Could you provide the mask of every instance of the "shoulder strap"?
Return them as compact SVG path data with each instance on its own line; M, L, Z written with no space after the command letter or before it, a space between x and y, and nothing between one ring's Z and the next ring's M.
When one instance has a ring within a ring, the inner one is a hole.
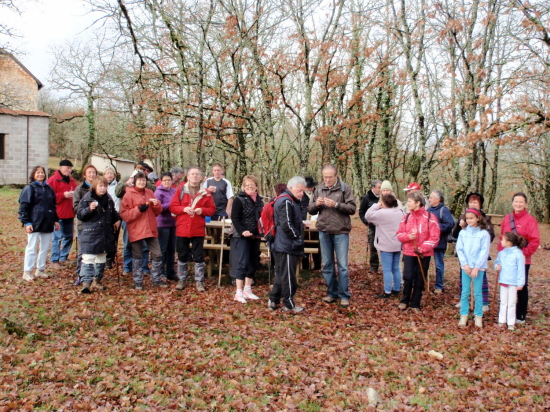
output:
M513 212L509 214L509 220L510 226L511 232L512 230L515 234L519 234L518 233L516 229L515 221L513 216Z
M446 207L444 206L440 208L439 217L440 223L443 218L443 209Z

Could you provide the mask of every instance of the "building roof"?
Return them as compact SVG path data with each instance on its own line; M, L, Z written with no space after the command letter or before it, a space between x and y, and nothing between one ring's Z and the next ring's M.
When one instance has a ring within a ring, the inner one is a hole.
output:
M92 153L92 156L102 157L105 158L115 160L118 162L126 162L130 163L135 164L136 162L132 160L126 159L112 155L101 154L97 153Z
M3 54L9 56L26 72L36 81L39 90L44 87L40 80L33 75L15 56L4 49L0 47L0 54Z
M16 116L35 116L46 117L50 117L50 114L44 113L46 112L36 111L31 111L15 110L4 108L0 108L0 114L6 114Z

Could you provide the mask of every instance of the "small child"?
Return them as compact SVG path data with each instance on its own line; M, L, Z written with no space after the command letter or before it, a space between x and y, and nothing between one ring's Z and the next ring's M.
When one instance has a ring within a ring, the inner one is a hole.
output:
M517 291L522 290L525 283L525 259L522 250L526 245L526 241L523 237L512 232L506 232L501 241L501 245L505 248L499 252L494 266L495 270L499 271L500 297L499 326L503 327L507 322L509 330L515 330L517 294Z
M459 327L466 327L468 319L470 290L472 280L474 284L474 293L475 305L474 309L475 321L475 325L480 328L482 327L483 304L482 288L484 273L487 268L487 264L490 246L490 237L487 228L487 224L479 209L468 208L465 213L467 227L459 233L456 249L458 255L461 268L462 284Z

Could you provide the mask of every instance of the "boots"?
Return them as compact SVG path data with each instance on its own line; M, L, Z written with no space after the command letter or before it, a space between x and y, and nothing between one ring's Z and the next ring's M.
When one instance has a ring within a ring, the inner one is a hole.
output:
M81 293L85 294L89 294L92 293L91 288L89 287L91 287L89 283L82 283L82 286Z
M188 273L188 264L189 263L185 262L178 261L177 268L177 276L179 280L177 285L176 286L176 290L183 290L185 287L185 281L187 277Z
M89 290L91 284L95 274L95 269L94 264L82 264L81 267L79 279L81 279L81 283L83 288L81 293L91 293L91 290ZM85 291L86 288L89 291Z
M143 280L142 263L142 259L132 259L133 281L134 279L135 285L135 289L138 290L142 290L143 288Z
M95 276L92 283L92 288L95 288L99 290L106 290L106 287L101 284L103 278L106 265L105 263L98 263L96 264L95 265Z
M482 316L475 316L474 318L475 326L479 328L482 328L483 324L482 326Z
M153 280L153 284L158 287L162 287L165 288L169 286L161 280L161 274L162 264L162 260L159 256L159 258L154 258L152 262L151 275L151 276Z
M23 278L25 280L30 282L34 280L34 275L33 277L32 271L24 271Z
M467 326L468 319L468 315L461 315L460 318L460 320L458 324L459 327L463 327Z
M205 263L203 262L196 262L195 265L195 272L196 288L198 292L205 292L205 289L203 284L205 272Z
M35 278L49 278L49 275L42 270L41 270L37 268L34 275Z

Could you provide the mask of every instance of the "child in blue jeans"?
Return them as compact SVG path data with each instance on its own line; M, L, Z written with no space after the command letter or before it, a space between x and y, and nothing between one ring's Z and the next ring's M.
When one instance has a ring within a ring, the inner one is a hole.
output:
M486 271L490 245L490 237L487 228L487 224L479 209L468 208L465 213L467 227L460 232L457 242L456 250L458 255L461 269L462 286L460 308L460 315L459 327L463 327L467 325L469 309L469 301L471 282L474 286L474 292L475 306L474 310L475 320L475 326L482 328L483 305L482 288L484 273Z

